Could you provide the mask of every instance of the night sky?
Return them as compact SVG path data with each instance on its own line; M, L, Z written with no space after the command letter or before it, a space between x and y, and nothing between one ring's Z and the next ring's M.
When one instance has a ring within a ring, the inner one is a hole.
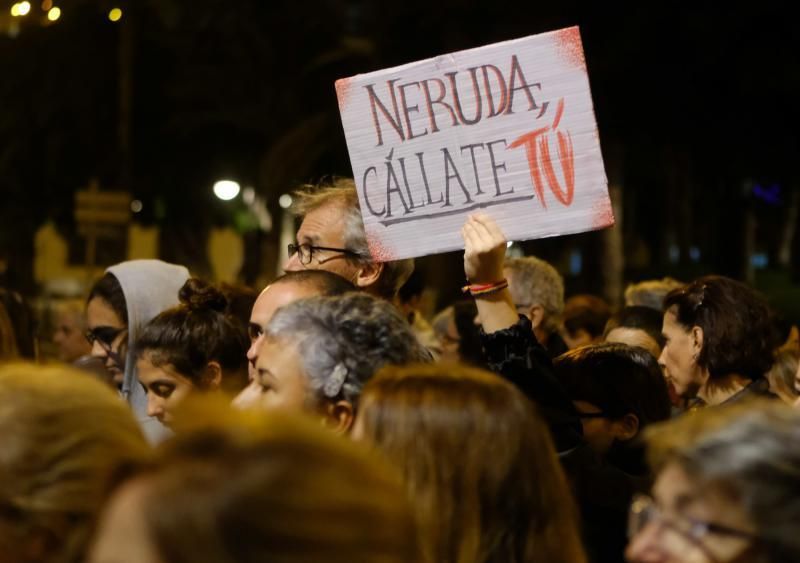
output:
M733 275L743 274L743 224L748 216L757 222L756 250L774 267L789 203L798 191L798 100L800 96L800 37L786 8L779 3L719 4L663 4L651 11L641 3L406 1L397 4L359 1L302 2L250 0L142 0L138 2L64 1L60 20L44 27L39 1L15 37L0 32L0 184L3 196L0 258L8 262L4 283L30 289L31 234L46 219L52 217L65 235L73 237L72 194L96 176L103 186L128 189L144 204L137 221L162 224L163 257L204 269L204 237L211 226L234 222L235 210L215 200L209 186L219 177L234 177L267 197L271 211L277 213L277 197L298 185L330 174L351 175L333 85L335 79L466 48L574 25L580 25L609 182L622 187L626 254L642 248L647 259L628 266L628 278L666 274L671 268L687 276L712 270ZM572 244L593 251L595 234L539 243L542 255L556 257ZM253 253L245 273L252 280L258 272L259 246L278 240L274 234L248 235ZM115 4L123 7L124 19L112 24L106 15ZM4 2L1 25L8 26L10 2Z

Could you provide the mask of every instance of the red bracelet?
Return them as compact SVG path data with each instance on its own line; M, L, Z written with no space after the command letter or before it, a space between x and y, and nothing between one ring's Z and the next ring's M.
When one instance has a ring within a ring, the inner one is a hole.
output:
M473 296L486 295L500 291L508 287L508 283L506 279L503 279L495 282L484 284L471 284L463 287L461 291L465 293L469 292Z

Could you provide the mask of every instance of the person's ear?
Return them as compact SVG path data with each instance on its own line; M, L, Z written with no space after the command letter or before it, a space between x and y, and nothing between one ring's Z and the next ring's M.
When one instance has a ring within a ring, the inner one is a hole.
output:
M528 310L526 314L530 320L532 325L533 329L539 329L543 321L545 316L545 312L542 306L537 304L538 305L532 305Z
M628 413L621 418L614 421L614 433L617 440L622 441L627 441L633 439L639 432L640 423L638 417L632 413Z
M692 351L693 357L696 362L703 348L704 342L704 333L702 328L698 326L693 326L690 332L690 342L692 347Z
M360 264L354 283L358 287L363 289L375 285L378 281L383 272L385 264L382 262L367 261Z
M324 417L323 422L324 426L335 433L340 434L347 434L351 429L355 420L355 411L353 405L349 401L343 400L333 402L326 402L323 413Z
M207 365L203 373L202 379L206 390L216 390L221 387L222 379L222 369L220 364L216 361L210 361Z

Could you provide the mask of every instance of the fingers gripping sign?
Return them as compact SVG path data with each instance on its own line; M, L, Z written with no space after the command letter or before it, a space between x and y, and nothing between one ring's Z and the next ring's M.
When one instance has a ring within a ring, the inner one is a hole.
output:
M503 278L503 264L507 245L505 236L493 219L484 213L477 213L469 216L462 230L465 247L464 258L464 266L466 278L473 284L483 284L497 282Z

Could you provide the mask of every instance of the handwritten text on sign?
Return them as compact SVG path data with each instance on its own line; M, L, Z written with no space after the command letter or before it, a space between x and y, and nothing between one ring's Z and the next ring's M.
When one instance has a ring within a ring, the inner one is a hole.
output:
M369 244L374 259L387 260L418 256L464 248L459 232L468 212L485 207L510 239L520 240L593 230L614 224L579 31L577 27L483 47L337 81L336 86L343 123Z

